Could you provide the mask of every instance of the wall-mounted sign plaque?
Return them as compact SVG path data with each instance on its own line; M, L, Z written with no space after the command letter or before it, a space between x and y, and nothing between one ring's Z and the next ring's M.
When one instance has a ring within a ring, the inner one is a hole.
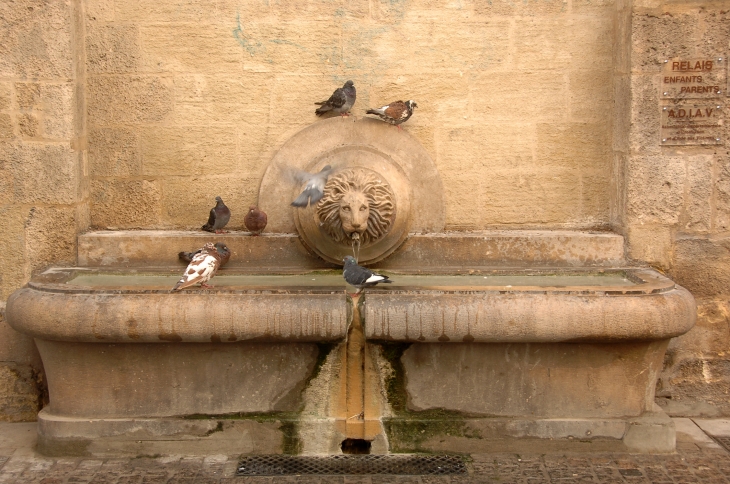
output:
M662 106L661 127L661 145L711 145L723 143L722 134L724 119L724 111L723 106L717 103L696 104L675 104Z
M661 76L661 98L666 99L718 98L725 95L727 63L725 58L719 57L696 59L687 59L677 58L665 60Z

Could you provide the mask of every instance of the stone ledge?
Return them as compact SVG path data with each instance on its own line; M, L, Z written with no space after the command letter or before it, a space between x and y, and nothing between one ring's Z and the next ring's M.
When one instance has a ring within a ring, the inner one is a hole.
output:
M624 265L624 239L621 235L605 232L518 230L499 230L495 231L413 234L389 257L378 264L379 268L394 270L401 269L470 269L479 267L607 267ZM247 232L233 232L225 234L214 234L198 231L128 230L124 231L96 231L80 235L78 239L78 265L88 267L133 267L153 265L164 266L177 263L177 252L195 250L208 241L222 241L232 250L232 258L226 267L243 268L257 271L306 270L336 267L311 253L305 248L296 234L269 234L253 237Z

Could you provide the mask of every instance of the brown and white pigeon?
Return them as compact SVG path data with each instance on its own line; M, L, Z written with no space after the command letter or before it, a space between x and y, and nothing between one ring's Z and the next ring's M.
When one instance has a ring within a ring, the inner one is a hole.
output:
M326 165L320 172L312 174L302 171L298 171L292 174L299 183L307 183L301 194L290 204L296 207L305 208L309 205L313 205L323 198L323 191L328 177L332 171L331 165Z
M222 242L216 242L215 247L221 259L220 267L222 267L230 260L231 253L228 247ZM195 255L199 254L203 249L201 248L194 252L190 252L182 251L177 254L180 260L186 263L190 263Z
M173 288L172 291L175 292L199 283L204 288L212 287L206 283L215 275L221 264L221 258L215 246L210 242L205 244L201 251L194 256L185 271L182 277Z
M397 125L400 130L400 124L408 120L413 113L414 108L418 107L415 101L409 100L405 102L399 100L379 108L372 108L367 110L365 114L373 114L378 116L383 120L393 125Z
M357 288L356 294L366 287L374 286L380 283L393 283L387 276L377 274L364 267L358 265L354 257L350 256L346 256L343 260L344 264L343 271L343 277L347 283Z
M244 219L244 223L246 228L253 234L251 235L257 236L263 231L267 224L267 214L254 205L252 205L249 210Z
M356 90L352 81L348 80L342 87L335 90L332 95L327 101L317 102L314 104L321 106L314 111L319 116L320 116L329 111L339 113L343 116L349 116L349 112L356 100Z
M207 223L201 227L202 230L217 233L224 233L223 229L230 219L231 213L229 208L224 203L220 197L216 195L216 206L210 210L209 218Z

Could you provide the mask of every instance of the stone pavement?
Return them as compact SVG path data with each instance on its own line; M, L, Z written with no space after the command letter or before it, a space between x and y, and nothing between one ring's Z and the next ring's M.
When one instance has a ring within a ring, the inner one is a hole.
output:
M677 453L667 455L613 454L562 454L558 453L527 455L507 454L476 454L471 456L469 476L368 476L234 477L238 456L185 456L100 459L88 458L48 458L34 452L36 423L0 424L0 483L58 484L75 483L102 484L163 484L284 483L289 482L355 484L398 483L530 483L667 483L730 484L730 453L717 444L709 435L730 439L730 420L676 418L677 436Z

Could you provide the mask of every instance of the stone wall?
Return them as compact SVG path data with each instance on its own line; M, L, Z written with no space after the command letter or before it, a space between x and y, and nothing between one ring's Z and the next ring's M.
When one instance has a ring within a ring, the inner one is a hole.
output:
M335 88L352 78L359 93L353 114L363 116L366 109L400 99L416 99L420 108L403 127L423 144L436 163L444 183L447 229L467 230L491 227L606 227L609 223L612 123L612 85L615 7L612 0L469 1L443 2L416 0L330 2L319 0L306 1L222 0L199 2L175 0L96 0L87 2L87 49L91 223L97 228L197 228L204 223L215 196L220 194L234 212L231 227L241 227L247 205L255 202L261 177L274 152L295 132L317 121L313 103L327 98Z
M420 107L404 127L431 154L443 180L447 231L498 228L609 228L626 236L628 257L663 270L693 293L699 303L698 327L672 343L658 393L675 401L704 400L726 414L730 383L730 270L730 153L727 146L662 147L659 141L660 107L659 85L662 59L675 56L698 57L730 54L730 21L726 2L710 0L627 0L454 1L404 0L309 1L221 0L7 0L0 3L0 221L0 302L48 264L76 263L76 234L89 228L198 228L218 194L235 210L231 227L241 228L246 207L256 199L262 174L278 148L296 132L316 121L313 102L324 99L348 78L359 88L355 114L396 99L414 98ZM16 334L0 319L0 419L29 419L42 387L42 371L32 341Z
M698 303L697 326L687 334L672 341L657 394L670 398L667 404L681 412L722 412L730 415L730 330L730 236L730 154L727 141L718 146L661 146L660 125L661 72L664 59L682 58L726 57L730 52L730 13L726 2L661 0L635 0L632 19L631 44L631 125L628 135L629 155L625 170L627 185L625 196L626 209L624 214L629 256L665 271L677 282L691 291ZM728 100L725 84L717 104L726 105ZM700 405L691 406L697 400L715 407L712 411ZM730 130L726 121L721 137L727 140Z
M1 314L7 297L29 279L32 273L52 263L74 263L76 259L76 235L89 225L85 167L84 106L83 91L85 62L77 46L84 35L79 2L31 0L9 0L0 3L0 92L0 235L0 396L0 420L33 419L39 403L38 385L42 385L41 367L32 340L10 329Z

